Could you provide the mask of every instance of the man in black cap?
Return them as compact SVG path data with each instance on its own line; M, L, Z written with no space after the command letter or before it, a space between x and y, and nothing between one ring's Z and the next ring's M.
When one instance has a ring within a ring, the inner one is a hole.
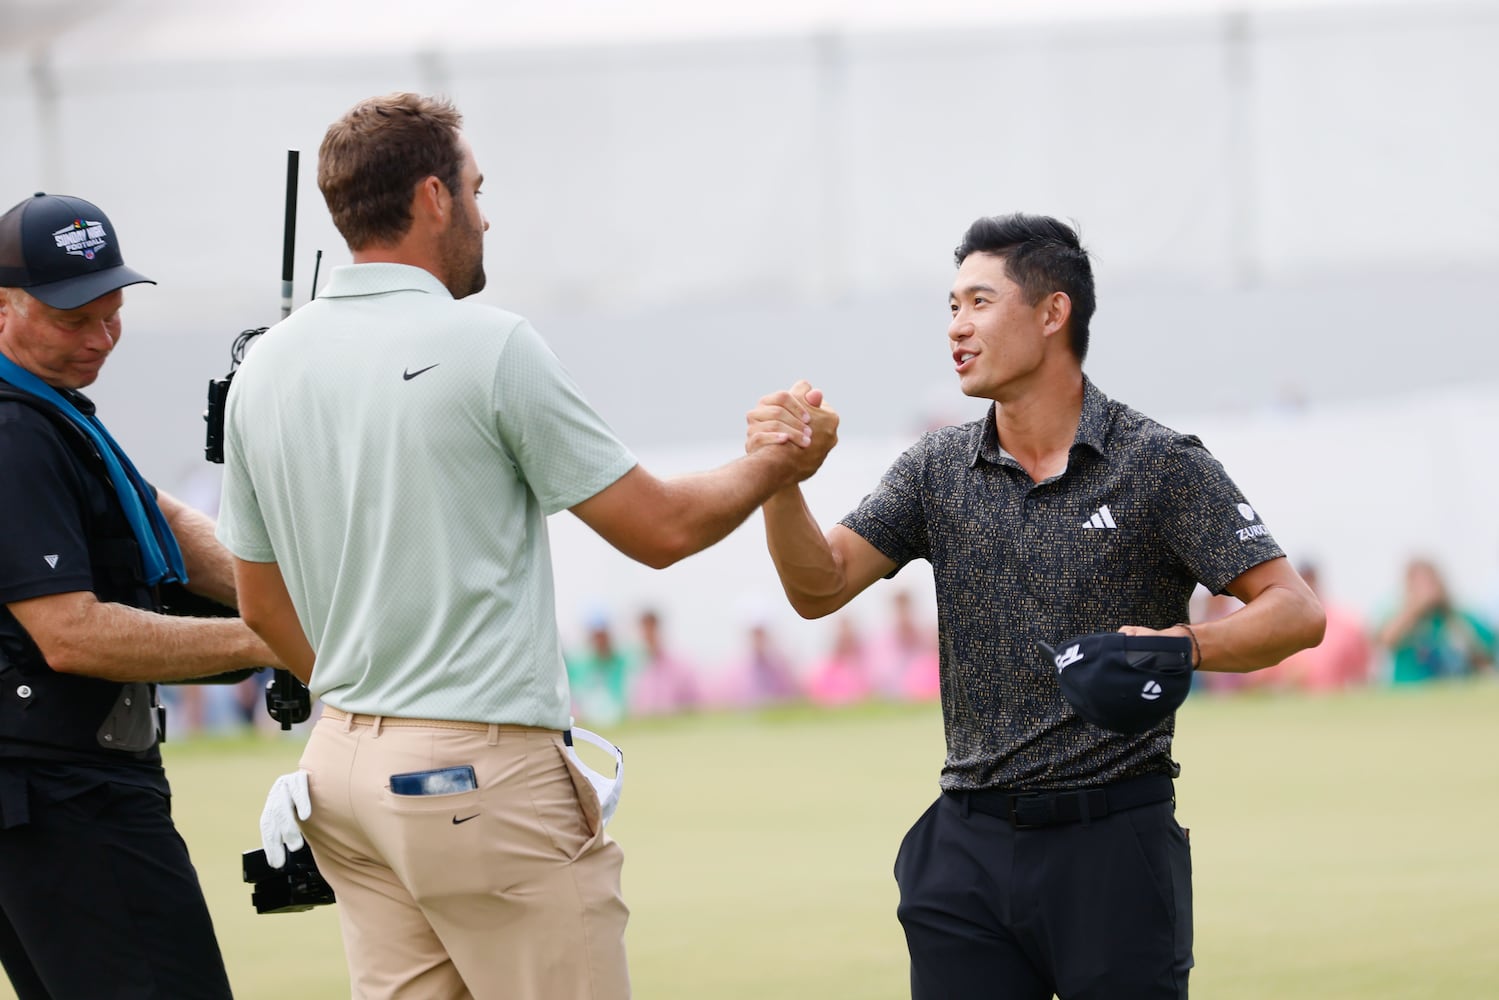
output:
M81 389L93 383L121 334L122 287L151 280L124 265L114 227L97 207L81 199L37 194L0 216L0 504L6 527L0 534L0 958L21 1000L122 997L218 998L231 996L224 965L196 874L170 816L169 789L158 749L162 723L154 682L186 679L276 662L269 649L237 618L183 618L160 614L159 587L175 583L224 604L234 605L232 562L215 540L212 520L149 486L105 429Z
M1185 997L1192 954L1190 863L1186 835L1174 817L1173 711L1187 692L1191 668L1242 672L1267 666L1321 639L1323 611L1236 486L1196 438L1176 433L1102 394L1082 372L1094 299L1091 265L1073 229L1049 217L1015 215L975 221L957 249L948 342L962 392L994 402L984 420L930 431L898 459L859 507L824 535L794 485L764 505L770 551L790 601L805 618L825 616L914 558L930 560L936 583L947 756L938 799L907 834L896 860L899 910L910 953L912 994L919 1000L990 997L1012 1000L1178 1000ZM767 397L751 415L750 444L770 427L799 422L809 402L788 391ZM1211 624L1186 625L1190 593L1198 583L1243 600L1243 609Z

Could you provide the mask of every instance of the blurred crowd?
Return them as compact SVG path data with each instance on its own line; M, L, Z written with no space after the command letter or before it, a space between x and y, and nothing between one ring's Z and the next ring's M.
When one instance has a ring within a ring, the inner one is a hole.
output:
M1477 674L1494 669L1496 653L1495 619L1499 600L1489 600L1490 607L1460 600L1453 596L1438 564L1430 558L1419 556L1408 559L1396 595L1389 604L1368 617L1325 591L1318 566L1304 564L1299 571L1323 603L1326 614L1326 632L1320 645L1300 652L1273 667L1245 675L1201 672L1196 682L1206 690L1231 691L1248 689L1327 692L1374 684L1407 685ZM1209 621L1230 613L1240 605L1235 598L1200 591L1194 601L1193 622Z
M602 613L587 622L585 645L566 656L577 718L599 724L623 718L713 708L751 708L796 701L835 707L871 699L919 701L939 698L937 630L922 619L909 592L896 590L883 623L865 632L853 615L834 615L826 653L798 663L783 653L766 623L754 620L747 628L743 655L725 667L711 669L670 646L658 610L644 610L628 638ZM1367 615L1328 594L1317 565L1301 565L1300 572L1325 605L1327 624L1323 642L1270 668L1243 675L1204 671L1196 676L1203 690L1219 692L1247 691L1330 692L1375 685L1405 685L1473 675L1494 669L1496 656L1495 612L1499 612L1499 585L1488 608L1454 599L1437 563L1428 557L1410 558L1388 604ZM1200 590L1192 605L1192 621L1201 623L1230 613L1240 605L1237 599Z
M785 653L764 616L752 616L746 625L742 651L727 664L709 666L674 648L667 639L660 611L648 608L637 615L631 635L621 637L607 615L595 612L587 623L585 646L565 654L577 719L602 725L629 716L648 716L707 709L751 709L798 702L837 707L872 699L909 701L934 700L938 695L938 660L935 628L920 621L909 592L895 591L883 626L864 632L850 614L832 619L833 635L827 652L802 663Z
M937 633L909 591L895 590L876 622L866 627L850 612L832 617L825 625L827 650L809 658L787 654L766 615L751 615L745 624L741 651L726 663L708 661L672 644L664 610L648 607L622 619L599 609L588 615L579 638L564 652L578 721L602 726L622 719L707 710L753 709L795 703L838 707L870 700L931 702L939 697ZM1456 600L1433 559L1411 558L1389 604L1369 615L1342 603L1324 589L1318 566L1304 565L1299 570L1324 603L1328 622L1322 643L1270 668L1245 675L1205 672L1196 675L1201 689L1214 692L1255 691L1332 692L1374 684L1405 685L1475 674L1495 669L1499 586L1488 602ZM267 671L252 679L233 687L164 686L174 735L240 729L276 731L262 704ZM1239 605L1234 598L1200 591L1193 603L1192 620L1200 623L1230 613Z

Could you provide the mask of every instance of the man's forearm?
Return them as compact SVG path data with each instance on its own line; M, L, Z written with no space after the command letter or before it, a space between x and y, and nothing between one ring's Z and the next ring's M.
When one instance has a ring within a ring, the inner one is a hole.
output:
M298 620L294 614L277 616L274 620L257 623L256 633L270 648L285 667L304 684L310 684L315 661L315 655L309 644Z
M658 515L677 527L676 536L670 544L674 557L672 562L703 550L719 542L739 526L772 495L796 480L792 468L766 448L742 457L714 470L675 477L664 482L665 501Z
M94 602L70 621L47 629L50 639L38 638L38 645L53 670L117 681L169 681L191 679L248 667L276 665L270 650L238 619L170 617L118 604Z
M234 559L234 568L237 590L241 598L241 611L246 623L276 654L279 661L304 683L310 683L315 661L315 654L304 632L278 563L272 562L256 562Z
M789 602L804 617L820 617L839 606L826 607L826 601L842 592L845 586L844 573L831 546L812 514L799 487L792 486L772 494L763 507L768 549Z
M1320 643L1325 625L1325 616L1319 604L1305 595L1284 587L1271 587L1241 608L1221 619L1191 626L1197 637L1201 652L1201 669L1220 672L1248 672L1275 665L1297 651Z

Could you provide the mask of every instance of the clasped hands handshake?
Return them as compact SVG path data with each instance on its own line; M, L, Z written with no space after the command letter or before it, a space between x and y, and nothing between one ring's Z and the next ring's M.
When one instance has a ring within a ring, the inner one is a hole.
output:
M823 391L800 379L789 389L767 394L747 415L746 453L753 454L763 449L786 447L782 454L791 467L794 482L801 482L815 473L837 442L838 413L824 405Z

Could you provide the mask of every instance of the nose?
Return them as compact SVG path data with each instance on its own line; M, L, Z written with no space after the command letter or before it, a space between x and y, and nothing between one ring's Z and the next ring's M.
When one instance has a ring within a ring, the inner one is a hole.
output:
M104 353L110 352L118 339L108 320L102 320L88 326L85 341L86 346L90 349Z
M958 340L970 334L972 330L971 320L967 316L965 310L960 307L953 315L948 330L948 336L950 340Z

